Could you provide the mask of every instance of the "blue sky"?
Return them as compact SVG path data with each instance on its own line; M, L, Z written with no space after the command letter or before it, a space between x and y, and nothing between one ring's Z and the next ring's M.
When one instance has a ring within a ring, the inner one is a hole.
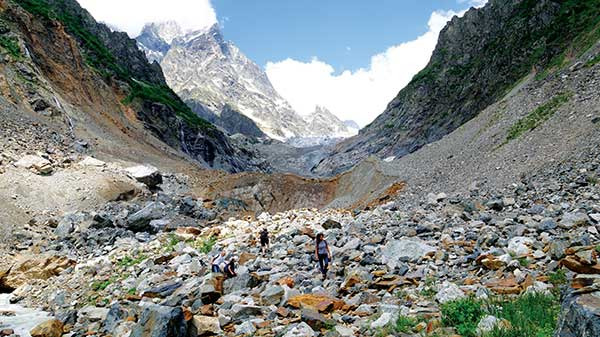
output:
M136 37L147 22L177 21L185 30L201 29L219 22L227 40L233 41L243 53L262 67L276 90L298 113L305 115L314 111L317 105L327 108L342 120L352 119L363 127L384 111L387 105L418 71L425 67L435 47L439 33L454 15L461 16L471 6L482 6L488 0L241 0L78 0L96 19L126 32L132 37Z
M372 55L383 51L390 46L414 39L428 31L427 22L432 12L439 10L450 10L459 11L469 6L464 3L459 3L455 0L432 0L428 1L408 0L305 0L298 1L270 0L249 1L243 0L213 0L212 4L223 27L225 37L237 44L244 53L261 66L265 66L267 62L291 58L303 61L309 61L315 56L333 66L337 72L348 69L355 69L368 66Z

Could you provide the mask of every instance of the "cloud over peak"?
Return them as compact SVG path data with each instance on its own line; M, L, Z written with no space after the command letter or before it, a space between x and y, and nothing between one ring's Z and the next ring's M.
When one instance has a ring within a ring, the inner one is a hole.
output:
M390 47L385 51L372 57L368 68L363 68L353 71L345 71L340 74L335 74L335 69L327 63L315 57L308 63L289 58L278 62L269 62L266 67L267 74L277 91L301 114L312 113L316 105L325 106L342 120L354 120L364 126L385 110L387 104L397 95L398 91L408 83L416 73L426 66L435 47L439 33L450 19L456 15L461 15L465 12L437 11L430 16L427 32L414 40Z
M130 37L137 37L144 25L149 22L156 22L175 21L185 30L191 30L200 29L212 25L217 22L217 17L214 9L211 4L210 0L169 0L167 6L165 0L78 0L81 6L88 10L97 20L118 28L128 33Z

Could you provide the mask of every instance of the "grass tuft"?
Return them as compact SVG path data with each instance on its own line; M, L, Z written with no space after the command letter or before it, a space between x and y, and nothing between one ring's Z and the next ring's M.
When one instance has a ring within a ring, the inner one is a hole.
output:
M571 99L572 95L571 93L564 93L554 97L548 102L537 108L532 112L520 120L511 127L508 132L505 143L507 143L521 136L521 135L534 129L552 117L556 110Z
M459 334L464 337L476 337L476 329L480 319L484 316L484 312L482 302L472 297L467 298L461 299L445 303L441 305L442 319L442 323L446 326L455 327L458 333Z
M552 337L560 308L557 298L552 295L547 295L539 293L523 295L515 299L493 301L489 307L490 314L506 320L510 323L510 328L496 328L484 336L486 337Z

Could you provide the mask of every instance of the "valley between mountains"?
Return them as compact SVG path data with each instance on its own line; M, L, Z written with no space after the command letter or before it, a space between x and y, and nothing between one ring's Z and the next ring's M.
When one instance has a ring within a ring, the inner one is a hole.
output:
M102 24L74 0L0 0L0 337L112 336L117 337L258 336L398 336L571 337L600 336L600 0L492 0L451 20L442 31L430 61L371 124L358 131L353 121L342 121L325 107L316 106L314 114L302 116L276 91L263 70L223 36L218 25L188 32L174 22L148 23L136 39ZM315 258L315 238L322 232L333 256L328 271L323 278ZM234 278L212 271L212 260L221 252L237 264ZM265 228L269 235L269 249L261 250L260 233Z

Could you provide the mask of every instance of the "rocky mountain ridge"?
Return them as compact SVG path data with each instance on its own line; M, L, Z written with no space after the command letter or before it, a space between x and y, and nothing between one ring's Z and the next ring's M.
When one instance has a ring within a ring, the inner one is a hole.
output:
M331 124L317 123L318 119L312 118L314 125L307 123L275 90L263 70L248 58L232 43L224 39L218 24L198 31L185 32L173 22L147 24L137 39L139 46L146 54L149 60L160 62L170 86L202 117L212 113L215 123L231 133L235 133L253 128L251 121L264 133L273 139L284 140L291 137L323 136L340 137L348 136L352 133L339 119L326 115L324 111L316 110L315 113L323 112L324 121ZM251 119L245 122L245 127L235 127L230 124L239 125L239 117L236 122L222 116L222 111L225 107ZM335 134L328 133L335 130Z
M213 126L193 113L166 84L162 71L158 65L149 64L134 40L128 38L127 34L113 31L104 25L96 22L90 14L79 6L76 1L32 0L6 1L2 2L7 39L12 42L3 46L11 51L2 68L8 80L12 82L13 92L4 96L12 102L7 118L13 114L12 109L22 110L34 119L39 119L42 112L47 116L42 123L54 126L69 137L81 137L88 145L93 138L98 143L105 143L104 153L117 152L120 147L113 147L108 143L133 144L145 149L149 146L157 149L170 147L182 157L186 156L205 168L212 167L232 171L264 169L250 155L233 148L227 137ZM121 151L125 159L128 151ZM26 99L20 100L22 94Z
M597 1L569 1L491 0L483 8L470 10L461 18L456 17L441 31L438 43L429 63L389 104L386 110L372 123L360 131L359 135L341 143L331 156L315 167L314 172L321 174L337 173L350 167L362 158L374 154L381 158L394 157L399 158L415 151L425 145L441 138L474 117L486 107L498 100L527 75L534 72L540 81L550 72L560 69L586 51L598 40L599 8Z

